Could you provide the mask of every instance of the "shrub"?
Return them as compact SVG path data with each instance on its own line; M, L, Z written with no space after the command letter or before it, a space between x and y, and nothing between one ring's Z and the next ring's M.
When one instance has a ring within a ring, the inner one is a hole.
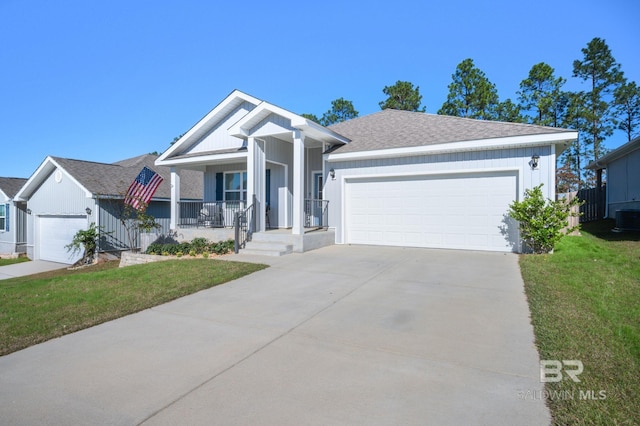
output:
M536 254L551 252L555 245L566 233L571 233L580 226L568 228L568 217L580 215L571 212L571 208L582 203L577 197L569 202L562 200L553 201L544 198L541 189L543 185L541 184L533 188L525 190L525 195L523 201L514 201L509 207L509 215L519 222L520 235L523 242Z
M195 256L202 253L203 257L207 257L212 253L219 255L226 254L234 250L234 240L221 241L217 242L210 242L203 238L194 238L191 242L175 243L169 243L165 244L159 243L154 243L149 246L146 251L147 254L160 254L164 256L175 255L187 253L191 256Z

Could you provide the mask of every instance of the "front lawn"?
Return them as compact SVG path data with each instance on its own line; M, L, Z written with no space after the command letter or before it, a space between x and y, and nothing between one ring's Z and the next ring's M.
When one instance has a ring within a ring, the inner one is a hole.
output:
M118 260L74 271L62 270L0 281L0 356L47 340L155 306L186 295L227 282L265 268L265 265L205 259L175 260L118 268Z
M17 263L20 263L30 261L27 257L20 257L16 258L0 259L0 266L5 266Z
M613 221L602 221L583 225L582 236L565 237L557 246L554 255L521 255L520 264L531 311L537 346L542 360L577 360L583 363L584 371L576 377L581 381L575 383L565 372L576 368L566 365L561 382L546 382L547 399L555 424L640 424L640 304L640 233L612 233Z

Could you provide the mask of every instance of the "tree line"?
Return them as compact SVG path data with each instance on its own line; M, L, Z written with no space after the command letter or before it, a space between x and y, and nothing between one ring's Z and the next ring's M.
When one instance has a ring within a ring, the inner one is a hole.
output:
M567 79L556 75L554 68L543 62L533 65L527 77L521 81L515 102L509 98L501 101L496 87L469 57L456 66L447 97L437 114L479 119L531 124L576 129L579 133L578 139L558 158L557 184L559 192L573 191L585 186L594 186L594 174L584 168L588 163L603 156L607 152L602 142L616 130L624 131L627 141L638 135L640 128L640 89L635 81L628 81L605 41L599 38L593 38L582 51L582 58L574 60L572 77L587 83L588 89L581 91L563 90ZM420 112L425 112L419 87L408 81L398 81L393 85L383 87L385 99L378 104L382 110L388 108ZM331 108L320 117L313 114L301 114L305 117L326 126L357 117L358 113L351 101L341 98L331 101Z

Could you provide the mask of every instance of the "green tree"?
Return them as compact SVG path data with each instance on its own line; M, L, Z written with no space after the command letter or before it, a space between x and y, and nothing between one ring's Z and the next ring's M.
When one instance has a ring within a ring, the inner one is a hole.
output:
M331 109L324 113L319 122L324 126L328 126L337 123L349 120L353 118L358 117L358 113L355 109L352 102L341 97L331 102Z
M306 113L302 113L304 114L299 114L303 117L314 122L319 123L320 123L320 121L318 117L314 114Z
M577 197L570 201L545 199L542 193L542 184L531 189L526 189L524 199L520 201L514 201L509 207L509 215L519 223L520 237L530 250L537 254L550 252L563 236L576 230L579 226L568 228L568 216L576 216L580 213L572 213L571 208L582 203Z
M566 110L561 123L562 127L571 128L578 131L578 136L568 149L563 153L562 158L564 164L567 164L570 169L578 178L578 186L581 187L585 179L583 167L584 162L588 163L591 153L588 146L584 141L585 130L588 126L587 113L585 102L586 93L582 92L564 92L562 96L567 100Z
M423 105L421 109L422 97L419 90L419 86L414 87L411 82L398 80L393 86L384 86L383 92L388 98L378 103L381 109L394 109L421 112L425 112L426 108Z
M617 117L616 123L618 129L626 132L628 142L637 134L637 130L640 125L640 89L635 82L626 82L626 81L614 91L615 112Z
M495 119L499 121L518 123L522 123L526 122L526 120L521 113L521 109L520 106L514 103L509 98L504 101L499 103L496 108L495 115Z
M495 119L497 110L499 105L499 100L497 90L494 84L490 82L483 72L475 66L472 59L468 58L457 65L455 73L452 76L452 83L448 86L449 92L446 100L437 114L488 120Z
M573 65L573 76L577 77L590 84L590 90L585 92L585 117L588 123L585 131L589 137L589 142L592 146L593 158L597 160L604 152L602 142L613 133L615 126L614 118L612 113L613 93L623 81L623 74L605 41L599 38L594 38L588 43L586 48L581 49L584 56L582 60L574 60Z
M532 67L527 78L520 83L520 89L518 92L520 105L523 111L530 113L527 116L530 123L540 125L558 127L561 121L562 104L566 106L566 102L564 102L561 89L566 81L563 77L555 77L553 68L544 62L540 62Z

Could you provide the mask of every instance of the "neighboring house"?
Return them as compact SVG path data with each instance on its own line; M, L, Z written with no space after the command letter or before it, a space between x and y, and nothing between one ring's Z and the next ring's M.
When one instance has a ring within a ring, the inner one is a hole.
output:
M368 244L503 251L519 251L520 243L515 224L507 217L508 205L515 200L521 200L525 190L542 183L545 197L555 199L555 167L557 155L577 137L576 131L522 124L486 121L394 110L386 110L337 124L327 128L281 108L235 90L159 157L155 164L171 167L172 182L179 182L186 170L204 171L204 200L224 211L229 203L256 203L256 235L262 240L268 227L290 229L295 252L314 247L307 244L308 231L327 223L332 244ZM181 217L179 185L173 185L170 229L180 230L193 219Z
M606 206L605 217L612 218L616 218L617 210L640 209L640 136L610 152L596 161L589 164L586 168L596 171L599 177L602 175L602 170L606 168Z
M100 251L116 251L129 249L129 235L120 220L123 209L123 198L130 185L145 165L165 178L149 204L147 212L155 217L165 233L169 230L170 207L170 174L167 168L154 166L157 155L148 154L111 164L99 163L48 156L16 195L16 199L26 202L27 219L25 224L27 236L27 254L32 259L40 259L73 264L82 254L72 256L65 248L79 229L86 229L93 222L104 229L98 247ZM185 175L182 192L185 201L202 200L202 173L193 172ZM133 244L137 246L137 234L132 232Z
M24 203L19 203L14 201L15 196L21 187L26 183L27 179L17 178L0 177L0 254L11 254L22 253L26 251L26 236L23 231L26 230L22 223L26 218L26 207Z

